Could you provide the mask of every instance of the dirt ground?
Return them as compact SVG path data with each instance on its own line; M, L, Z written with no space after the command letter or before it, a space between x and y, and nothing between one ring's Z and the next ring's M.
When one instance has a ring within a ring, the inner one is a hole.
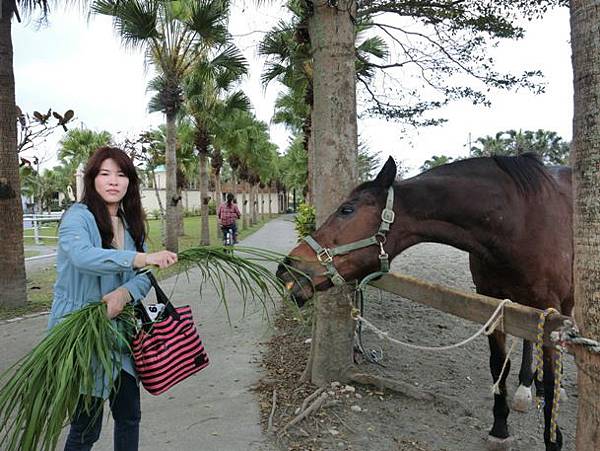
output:
M277 335L264 346L262 363L266 374L257 389L265 430L271 413L273 390L277 392L276 408L272 418L274 432L268 434L278 449L300 450L482 451L486 449L486 438L492 423L492 406L491 377L488 367L489 352L486 338L480 337L464 347L452 351L436 352L415 351L382 341L368 331L363 334L363 346L382 354L381 366L362 362L359 369L411 384L420 392L434 395L428 400L420 400L389 391L380 392L371 387L358 385L327 387L329 401L318 412L281 433L281 429L295 416L295 411L317 387L298 382L304 368L310 345L305 342L311 332L302 329L289 313L283 309L277 322ZM478 325L371 288L366 302L365 317L393 337L416 344L439 346L458 342L478 331ZM421 243L394 260L393 271L398 271L438 283L467 290L474 289L468 269L467 254L446 246ZM543 451L542 413L533 406L528 413L511 412L508 425L515 441L512 449L516 451ZM574 450L577 402L576 374L572 357L565 354L563 384L569 398L561 404L559 421L563 434L566 451ZM512 370L508 380L509 394L513 394L518 384L517 376L521 355L520 340L512 354Z

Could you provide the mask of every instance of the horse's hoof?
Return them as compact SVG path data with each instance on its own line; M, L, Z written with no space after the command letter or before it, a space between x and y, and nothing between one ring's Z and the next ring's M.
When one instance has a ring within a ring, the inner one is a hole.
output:
M504 439L488 435L487 440L487 451L512 451L514 443L514 438L510 436Z
M532 404L532 395L531 388L526 386L520 385L515 393L512 403L512 408L517 411L522 412L527 412Z

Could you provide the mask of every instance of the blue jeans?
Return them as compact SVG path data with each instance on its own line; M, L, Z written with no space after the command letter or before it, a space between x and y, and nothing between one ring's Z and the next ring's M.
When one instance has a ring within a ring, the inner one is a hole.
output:
M225 233L229 230L231 230L233 237L234 242L237 242L237 223L234 222L233 224L225 226L221 226L221 228L223 235L223 239L225 239Z
M114 421L114 451L137 451L139 442L139 426L141 417L139 388L134 377L122 370L116 383L117 390L112 392L109 399L109 403ZM87 413L81 401L78 406L66 441L64 451L89 451L100 436L102 424L102 410L103 400L95 398L92 412L99 408L99 414L95 416Z

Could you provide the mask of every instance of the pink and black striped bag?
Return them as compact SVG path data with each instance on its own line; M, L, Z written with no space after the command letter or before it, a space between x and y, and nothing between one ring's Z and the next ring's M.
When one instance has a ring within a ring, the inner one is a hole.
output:
M143 306L138 310L142 319L143 326L139 333L132 343L133 357L138 375L144 387L150 394L157 395L163 393L174 385L208 366L209 360L193 319L190 306L174 307L160 287L152 274L148 272L149 277L156 292L158 302L164 304L165 308L155 321L151 321Z

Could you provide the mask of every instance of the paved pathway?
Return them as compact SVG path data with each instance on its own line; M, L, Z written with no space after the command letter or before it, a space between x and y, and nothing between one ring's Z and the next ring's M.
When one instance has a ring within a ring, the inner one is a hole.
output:
M190 304L212 363L207 369L174 387L165 394L155 397L142 392L142 421L140 450L147 451L175 450L180 451L230 451L269 450L263 439L257 402L252 389L262 374L258 366L260 345L272 335L271 326L265 320L261 306L249 306L243 319L241 299L232 292L230 306L232 325L228 325L224 308L218 302L212 289L206 287L200 296L198 280L192 275L189 282L183 274L179 276L173 301L175 305ZM0 324L0 371L4 370L17 359L26 353L42 338L47 320L46 315L6 324ZM241 244L286 252L294 246L295 238L291 216L284 216L270 222ZM112 418L104 422L102 437L93 450L104 451L112 450ZM175 276L161 283L168 295L175 283Z
M25 245L25 251L33 251L38 252L36 256L29 257L25 259L26 273L29 275L35 272L48 268L54 267L56 254L56 245Z

